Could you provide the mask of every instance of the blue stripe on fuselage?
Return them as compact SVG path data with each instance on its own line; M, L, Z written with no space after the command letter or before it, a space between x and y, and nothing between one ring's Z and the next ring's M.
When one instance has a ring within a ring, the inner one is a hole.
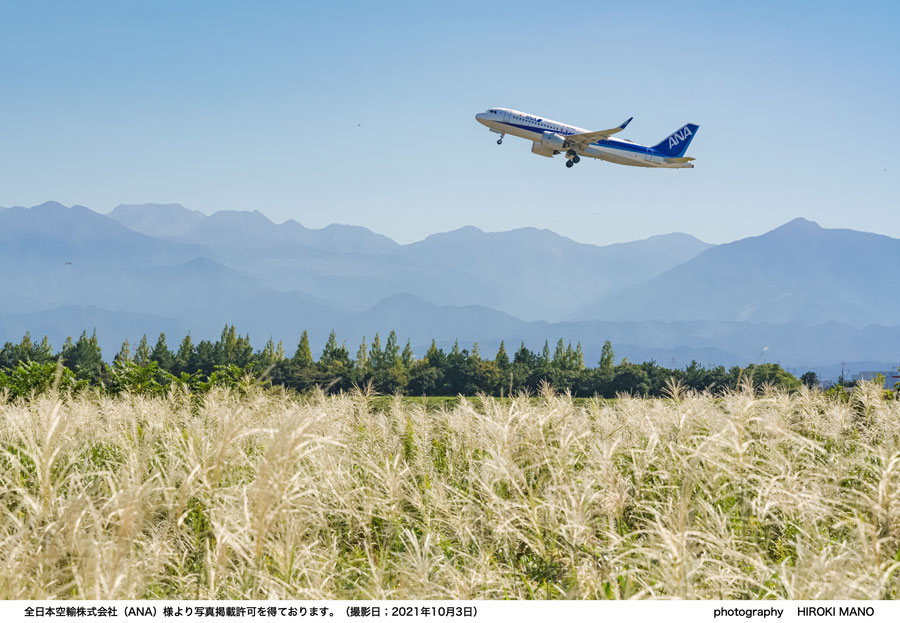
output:
M663 157L651 148L630 143L605 140L601 140L590 144L594 145L645 154L655 155ZM498 121L499 123L539 134L542 134L547 131L551 131L566 136L570 136L576 133L565 130L554 130L547 128L536 127L512 123L508 122Z

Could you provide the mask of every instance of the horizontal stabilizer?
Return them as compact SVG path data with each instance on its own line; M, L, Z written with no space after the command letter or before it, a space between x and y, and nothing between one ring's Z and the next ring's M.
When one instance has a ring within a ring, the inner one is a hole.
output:
M695 160L695 158L687 157L672 157L668 158L664 158L665 162L672 164L685 163Z

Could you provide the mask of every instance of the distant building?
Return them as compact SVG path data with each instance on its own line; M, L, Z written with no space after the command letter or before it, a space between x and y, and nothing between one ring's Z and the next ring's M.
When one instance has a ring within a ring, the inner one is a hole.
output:
M884 371L863 371L853 376L852 380L856 381L859 380L870 381L875 380L878 375L884 376L884 389L893 389L896 383L900 382L900 372L896 370Z

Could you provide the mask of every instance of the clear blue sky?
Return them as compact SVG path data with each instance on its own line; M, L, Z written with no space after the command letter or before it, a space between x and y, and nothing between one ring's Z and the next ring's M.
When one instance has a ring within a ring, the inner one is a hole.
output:
M277 222L292 217L313 228L336 222L364 225L404 243L469 223L490 231L524 226L547 227L582 242L607 243L681 230L715 243L760 233L800 215L830 227L851 227L900 237L900 122L897 109L900 92L900 2L566 2L551 12L547 2L345 3L270 2L0 2L0 205L31 205L51 199L107 211L122 202L177 202L209 213L218 209L258 209ZM512 107L595 130L635 117L624 137L653 144L689 120L702 126L688 153L697 158L695 170L639 170L588 160L574 168L530 154L528 142L510 137L500 148L473 115L490 106Z

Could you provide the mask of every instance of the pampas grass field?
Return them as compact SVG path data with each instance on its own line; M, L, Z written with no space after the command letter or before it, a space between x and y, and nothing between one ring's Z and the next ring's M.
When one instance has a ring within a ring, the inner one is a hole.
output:
M287 598L522 599L701 598L879 599L896 597L900 586L900 402L885 399L879 387L863 384L847 402L805 389L791 394L748 387L725 395L696 394L674 386L663 400L628 397L575 404L567 395L469 400L436 409L398 398L378 409L366 393L302 396L259 388L243 394L218 388L201 397L175 392L166 397L49 394L11 402L0 397L0 599Z

